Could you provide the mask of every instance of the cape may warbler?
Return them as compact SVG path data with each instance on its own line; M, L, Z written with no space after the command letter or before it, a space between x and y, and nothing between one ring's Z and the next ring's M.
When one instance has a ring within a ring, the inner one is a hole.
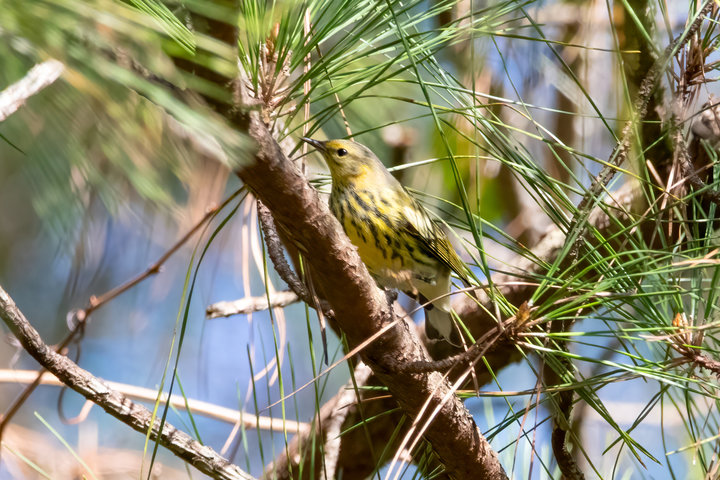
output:
M442 228L431 220L427 211L386 169L373 152L361 144L346 140L320 141L303 137L302 139L321 152L330 170L332 183L329 205L372 275L381 286L399 289L425 303L432 301L426 308L426 332L429 338L443 337L452 344L460 345L460 332L450 316L450 307L451 271L456 273L469 286L465 266L456 253Z

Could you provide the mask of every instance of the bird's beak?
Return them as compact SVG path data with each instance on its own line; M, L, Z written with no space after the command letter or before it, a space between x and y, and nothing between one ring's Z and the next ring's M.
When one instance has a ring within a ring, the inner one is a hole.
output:
M301 140L316 148L318 150L322 152L326 151L325 144L325 142L324 142L306 137L301 137Z

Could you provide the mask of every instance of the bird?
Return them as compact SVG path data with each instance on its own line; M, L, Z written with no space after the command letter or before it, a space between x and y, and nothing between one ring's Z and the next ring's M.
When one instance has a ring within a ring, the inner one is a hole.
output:
M459 257L441 226L431 218L428 212L385 167L375 154L367 147L357 142L341 139L322 141L305 137L300 138L321 153L329 168L332 182L329 204L331 211L338 220L374 279L381 287L400 290L424 304L426 317L425 329L428 339L444 340L457 347L461 346L461 331L451 317L451 273L455 272L465 285L470 286L467 267Z

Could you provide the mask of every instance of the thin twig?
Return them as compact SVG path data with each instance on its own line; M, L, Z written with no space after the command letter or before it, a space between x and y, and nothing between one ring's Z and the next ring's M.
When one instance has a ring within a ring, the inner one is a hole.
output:
M227 317L240 314L247 314L267 310L271 308L280 308L285 307L300 300L297 294L291 290L286 290L273 293L270 297L270 302L268 302L268 296L264 295L255 297L247 297L231 301L222 301L209 305L206 310L206 314L208 319Z
M245 429L257 429L281 432L302 433L309 430L310 426L306 423L280 419L246 412L241 412L234 408L229 408L207 402L185 397L178 395L172 395L169 400L171 406L179 410L189 409L194 414L198 414L230 423L236 423L240 417ZM157 399L158 394L157 390L119 382L103 381L109 388L131 398L154 403ZM0 369L0 383L27 384L35 381L38 372L31 370L16 370ZM41 384L45 386L64 386L64 383L51 373L44 371L40 377ZM168 402L167 392L162 393L161 402ZM94 403L87 401L91 406ZM76 420L69 423L78 423Z
M313 296L305 285L292 269L285 258L282 243L276 230L274 221L270 212L262 202L258 199L257 203L258 217L262 226L264 238L268 250L268 254L280 277L284 280L299 299L311 306L315 306L317 299ZM319 306L323 314L329 318L333 318L333 311L323 302L319 301Z
M284 257L282 244L270 212L259 199L257 203L258 216L260 220L269 256L281 278L286 281L293 291L307 304L315 307L320 321L321 335L323 350L323 360L325 364L329 364L325 318L333 318L334 314L327 304L316 296L311 276L307 276L308 286L304 284L290 267Z
M472 345L464 352L437 361L415 362L399 365L398 369L403 372L414 373L420 373L432 371L445 371L459 365L473 362L500 346L502 341L512 342L516 337L529 323L531 311L526 301L519 308L517 314L509 318L498 325L488 330Z
M711 0L706 0L705 4L688 30L679 36L665 49L664 54L655 61L641 83L634 104L634 117L625 124L622 131L621 139L613 150L607 164L596 177L580 202L572 219L567 235L568 240L575 241L571 254L574 258L578 258L580 245L582 241L587 224L586 220L591 210L601 197L603 191L614 176L618 168L626 159L630 151L630 144L634 136L634 126L646 116L649 103L658 81L662 73L661 68L669 62L676 51L688 42L701 26L706 14L711 10L715 3Z
M182 237L154 263L150 266L145 271L134 278L119 286L105 293L99 297L91 297L89 304L83 309L78 312L77 317L78 321L83 321L93 312L106 303L135 286L147 278L160 272L161 266L206 224L213 217L241 193L242 189L235 192L221 204L210 206L207 210L205 215Z
M700 353L695 352L688 348L683 354L690 359L696 364L701 367L712 372L716 377L720 378L720 361L715 360L708 357Z
M281 278L287 283L291 290L295 292L302 300L308 303L312 303L309 291L292 269L284 257L282 243L275 228L274 221L270 212L259 199L257 203L258 216L261 224L266 245L268 249L268 254L276 269Z
M200 444L184 432L177 429L165 421L160 431L160 424L149 410L116 391L66 357L57 353L45 343L2 287L0 287L0 316L27 352L46 369L60 379L64 384L94 403L102 407L105 411L137 431L144 434L151 429L150 437L202 472L214 478L232 480L253 480L251 476L216 453L212 448Z
M203 217L196 224L153 264L148 267L145 271L121 285L114 288L98 297L91 296L86 306L82 309L73 312L72 319L73 328L67 335L55 348L55 352L63 352L76 337L83 331L90 314L97 310L105 304L138 284L149 277L160 272L162 265L178 250L210 219L236 197L241 193L242 189L235 192L220 205L211 206ZM14 401L0 418L0 439L4 430L16 413L38 386L44 370L40 369L37 374L36 380L28 385Z
M713 373L716 377L720 378L720 361L711 358L703 354L701 350L697 346L671 342L670 344L672 348L682 355L686 359L694 364Z

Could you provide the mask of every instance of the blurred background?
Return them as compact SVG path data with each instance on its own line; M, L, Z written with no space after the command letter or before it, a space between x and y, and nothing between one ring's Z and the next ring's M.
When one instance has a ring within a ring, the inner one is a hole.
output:
M257 477L293 436L289 421L306 424L348 380L351 370L345 361L331 369L324 361L319 319L303 303L214 319L205 314L211 304L287 290L266 258L253 197L231 171L249 158L250 141L198 101L172 97L173 88L147 81L131 65L135 60L169 82L206 93L175 68L171 56L195 56L222 74L235 63L234 56L193 31L189 13L204 8L196 2L50 0L29 3L0 1L0 96L35 66L52 58L62 61L61 74L0 122L0 283L49 345L59 344L73 332L65 353L94 375L125 387L143 387L149 398L132 397L152 409L159 391L167 392L174 372L173 394L212 405L189 416L183 404L171 406L166 420L205 443ZM319 0L305 3L250 0L240 5L240 64L251 92L258 96L274 70L276 103L264 111L283 144L323 194L329 191L329 176L319 157L296 145L299 137L334 138L351 136L374 150L395 175L452 229L451 240L481 281L529 252L549 229L564 225L589 184L611 155L645 71L695 16L700 2L628 1L361 1ZM603 406L578 404L576 434L583 448L577 459L589 478L700 478L713 475L718 423L715 384L678 371L655 377L649 373L667 359L667 349L648 342L656 317L641 326L607 308L578 316L576 340L568 340L579 384L586 381ZM151 461L154 444L71 391L45 383L20 400L38 367L4 328L0 358L0 412L3 416L0 478L204 478L201 474L161 448ZM550 447L550 410L533 395L541 363L530 354L504 369L464 401L510 474L517 478L560 478ZM692 80L683 122L687 122L717 87L686 74L690 60L714 67L716 36L712 22L705 22L695 40L699 51L680 54L665 65L660 90L652 99L647 128L663 129L680 77ZM670 142L666 134L645 134L610 190L632 181L652 183L645 165L655 149ZM140 276L177 245L159 270L93 310L80 330L76 313L110 290ZM387 464L378 465L374 478L422 478L414 465L402 462L389 473ZM327 330L329 365L344 356L341 341ZM210 137L225 151L222 161L197 146ZM251 419L239 429L223 408ZM256 415L279 420L273 427L254 425ZM666 315L671 294L655 304ZM715 304L704 288L697 289L705 304ZM306 17L313 26L309 37L301 32ZM401 296L400 303L411 312L417 305ZM282 66L267 67L262 55ZM707 67L705 80L718 75Z

